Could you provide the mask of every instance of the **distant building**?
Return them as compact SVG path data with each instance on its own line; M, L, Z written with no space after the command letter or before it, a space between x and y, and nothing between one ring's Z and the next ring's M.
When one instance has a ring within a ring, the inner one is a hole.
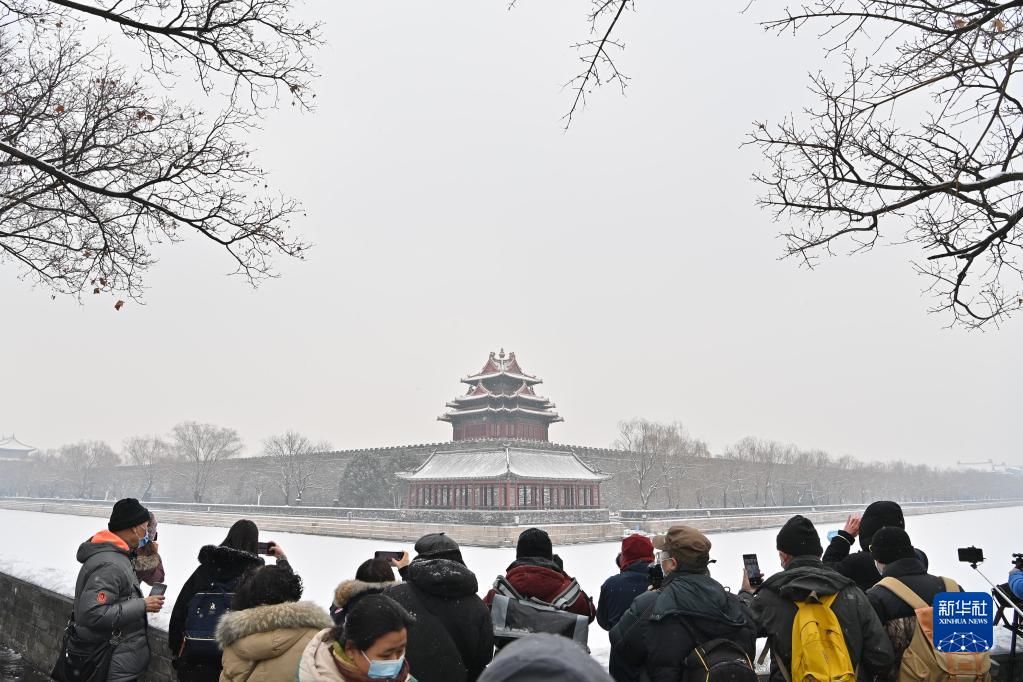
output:
M0 461L18 461L27 460L32 452L37 449L21 442L12 434L10 437L0 436Z
M600 483L611 477L592 469L582 462L571 449L555 449L549 446L549 425L563 420L554 410L554 404L533 392L541 380L522 371L513 353L506 355L502 349L499 354L491 353L482 370L461 380L470 386L467 393L447 403L448 411L438 419L452 423L454 441L480 440L478 447L438 448L415 471L397 474L409 483L407 505L411 508L471 509L577 509L601 507Z

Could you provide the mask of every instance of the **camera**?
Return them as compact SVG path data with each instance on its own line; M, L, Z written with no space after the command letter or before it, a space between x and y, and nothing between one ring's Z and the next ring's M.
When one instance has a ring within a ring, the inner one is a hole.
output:
M1023 553L1014 553L1012 556L1013 560L1012 563L1016 569L1023 570Z

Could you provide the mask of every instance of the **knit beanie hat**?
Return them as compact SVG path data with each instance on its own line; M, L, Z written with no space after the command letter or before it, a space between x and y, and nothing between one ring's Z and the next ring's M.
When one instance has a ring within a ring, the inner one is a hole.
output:
M890 526L878 530L873 536L870 546L870 553L874 560L881 564L888 564L900 559L915 558L916 554L906 531L901 528Z
M150 514L148 510L140 504L138 500L134 498L125 498L118 501L114 504L108 524L108 528L111 532L115 532L128 529L149 522L150 518Z
M893 501L876 501L867 506L861 518L859 533L861 547L865 550L869 551L873 535L883 527L890 526L905 528L903 512L899 504Z
M639 534L633 534L623 539L621 547L621 558L620 567L625 568L638 561L645 561L650 564L654 559L653 552L653 545L650 539L643 535Z
M553 550L551 541L548 534L543 530L536 528L529 528L522 532L518 537L516 549L516 558L531 557L538 557L552 560Z
M818 532L810 520L800 515L795 515L787 521L777 535L776 546L778 550L793 556L802 556L811 555L819 558L822 554L823 550Z

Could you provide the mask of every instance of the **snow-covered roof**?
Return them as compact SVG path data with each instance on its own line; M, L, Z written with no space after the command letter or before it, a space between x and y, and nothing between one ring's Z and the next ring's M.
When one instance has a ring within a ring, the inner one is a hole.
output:
M594 471L585 465L570 451L537 450L518 447L505 447L500 449L488 448L469 451L435 452L414 472L399 474L402 478L415 481L432 480L491 479L515 478L568 481L605 481L610 477Z
M461 409L443 414L438 419L442 421L450 421L456 417L460 418L466 416L488 414L522 414L531 416L547 418L551 423L563 421L563 418L555 413L550 411L531 409L520 407L499 407L488 406L484 407L469 409ZM449 403L448 406L453 407L460 407Z
M518 364L514 352L506 354L502 348L499 354L491 353L486 363L479 372L461 380L465 383L472 384L501 377L526 383L530 385L542 383L537 377L525 373Z
M0 452L7 454L23 453L26 456L37 448L25 444L21 442L12 434L10 437L0 436Z

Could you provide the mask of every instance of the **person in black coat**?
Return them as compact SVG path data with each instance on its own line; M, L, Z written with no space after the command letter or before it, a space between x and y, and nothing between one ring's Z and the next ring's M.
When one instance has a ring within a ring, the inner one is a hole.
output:
M861 590L866 591L880 580L881 576L875 566L869 550L873 535L882 528L890 526L905 529L904 516L900 505L892 501L876 501L867 506L862 517L850 516L845 525L831 541L822 558L823 563L828 567L853 580ZM917 548L916 554L926 568L928 561L926 554ZM850 554L851 549L855 542L858 534L861 550Z
M707 537L694 528L679 525L671 527L665 535L654 538L654 546L661 550L658 557L665 575L661 588L639 595L611 632L612 645L622 664L612 675L617 682L648 680L652 682L675 682L683 678L686 660L694 648L713 639L723 638L736 642L751 659L755 652L755 627L749 610L739 599L710 577L708 569L711 543Z
M927 573L927 568L918 557L907 533L898 527L886 527L875 533L871 543L871 555L883 578L894 578L907 587L929 606L937 594L948 591L962 591L962 587L953 582L947 585L945 579ZM882 583L872 586L866 593L891 642L895 657L894 665L888 671L877 674L878 681L896 682L903 655L910 643L917 627L916 610Z
M408 629L407 657L413 675L420 682L475 682L493 657L494 645L493 631L490 613L478 595L478 582L476 577L465 565L456 542L442 533L426 535L415 544L416 557L408 566L399 566L399 572L405 582L386 590L385 595L392 598L415 616L417 622Z
M207 545L202 547L198 555L199 565L182 587L174 604L168 629L168 644L180 682L212 682L220 679L221 663L220 658L210 661L193 661L181 657L189 603L196 594L208 590L217 584L226 585L232 590L240 577L248 570L264 565L264 560L257 554L258 544L258 529L253 521L242 519L233 524L221 546ZM288 565L285 555L278 545L272 544L271 549L279 565Z

